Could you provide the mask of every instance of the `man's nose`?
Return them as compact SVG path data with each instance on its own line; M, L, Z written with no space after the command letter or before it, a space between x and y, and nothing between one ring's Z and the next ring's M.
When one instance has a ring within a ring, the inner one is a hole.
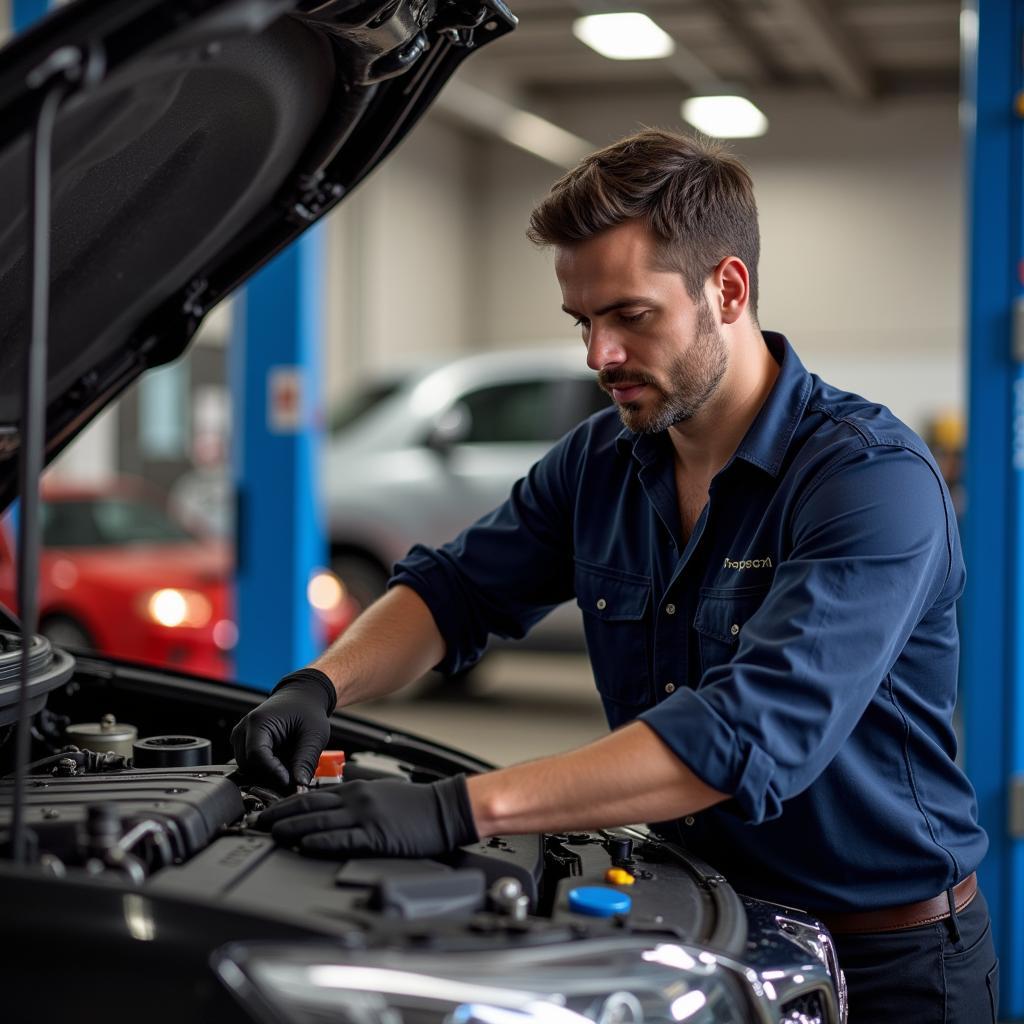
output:
M587 363L590 368L596 371L620 365L626 360L626 353L614 330L600 325L592 324L587 345Z

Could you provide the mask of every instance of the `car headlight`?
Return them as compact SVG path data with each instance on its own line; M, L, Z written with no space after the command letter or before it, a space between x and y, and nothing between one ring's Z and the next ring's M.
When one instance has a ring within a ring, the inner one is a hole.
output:
M314 609L323 612L333 611L340 606L345 597L345 589L340 579L332 572L328 570L322 569L313 573L307 586L307 597L310 604Z
M740 1024L751 1019L751 1007L736 976L720 959L671 943L606 940L571 946L431 954L347 952L340 949L236 944L223 951L214 963L221 979L256 1017L256 1009L271 1007L276 1017L290 1024L307 1024L327 1020L353 1024L679 1024Z
M146 618L160 625L171 628L184 626L197 628L207 625L212 615L212 606L210 601L204 594L193 590L174 588L163 588L146 596L143 601L143 611Z

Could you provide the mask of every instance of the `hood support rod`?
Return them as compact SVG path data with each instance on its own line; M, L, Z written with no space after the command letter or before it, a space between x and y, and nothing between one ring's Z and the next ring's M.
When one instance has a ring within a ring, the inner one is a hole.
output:
M82 52L70 47L58 50L28 76L28 84L42 92L31 141L30 184L30 247L31 301L30 340L24 368L19 476L22 507L19 515L17 560L18 600L22 631L20 677L15 749L15 779L10 840L12 859L17 865L28 861L28 837L24 820L24 793L29 750L28 698L31 648L38 626L38 573L40 550L40 507L39 484L44 462L49 311L52 150L53 137L60 105L83 77Z

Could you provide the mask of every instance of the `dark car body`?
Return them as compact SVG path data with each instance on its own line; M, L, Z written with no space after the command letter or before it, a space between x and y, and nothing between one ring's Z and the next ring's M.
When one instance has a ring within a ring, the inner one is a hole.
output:
M281 797L240 774L230 760L230 727L263 697L255 691L96 656L76 656L5 621L0 636L0 827L29 841L26 858L0 860L0 924L5 940L0 1010L3 1020L349 1021L353 1024L728 1024L790 1020L836 1024L844 1015L842 980L828 932L801 912L741 898L716 871L644 829L495 837L440 860L334 861L306 858L250 828L250 815ZM0 54L0 509L19 493L17 466L34 414L42 418L48 461L141 372L179 355L210 308L341 199L400 141L467 54L515 25L500 0L379 0L291 3L274 0L80 0L58 10ZM460 753L344 715L333 715L331 745L347 752L346 778L426 780L489 767ZM41 398L19 384L33 328L32 218L50 242L49 369ZM573 891L593 886L616 901L612 916L595 917L576 910ZM130 752L67 742L117 723ZM23 786L12 777L19 723L33 727ZM52 165L51 215L28 186ZM39 143L48 117L56 117L53 147ZM11 827L13 807L21 807L27 831Z

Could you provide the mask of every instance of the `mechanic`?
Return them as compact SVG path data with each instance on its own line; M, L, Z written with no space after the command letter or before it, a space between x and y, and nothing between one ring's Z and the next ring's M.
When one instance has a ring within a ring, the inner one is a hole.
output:
M741 893L808 909L832 928L848 981L853 1022L897 1019L973 1023L994 1020L999 970L975 870L987 847L972 788L956 764L953 727L958 648L955 603L964 585L964 568L950 495L924 442L885 408L829 386L807 371L784 336L759 329L757 314L759 232L752 184L746 169L717 143L646 129L588 157L559 181L531 215L531 240L552 249L565 312L581 326L588 364L615 404L570 432L517 483L506 503L437 550L417 545L397 567L388 591L314 665L286 677L231 735L240 767L282 788L309 784L334 708L385 695L434 668L453 674L475 663L491 634L519 638L550 608L574 596L583 608L589 656L613 733L578 750L490 772L433 783L357 782L290 797L263 813L259 822L279 841L319 854L428 857L491 835L591 829L645 821L716 866Z

